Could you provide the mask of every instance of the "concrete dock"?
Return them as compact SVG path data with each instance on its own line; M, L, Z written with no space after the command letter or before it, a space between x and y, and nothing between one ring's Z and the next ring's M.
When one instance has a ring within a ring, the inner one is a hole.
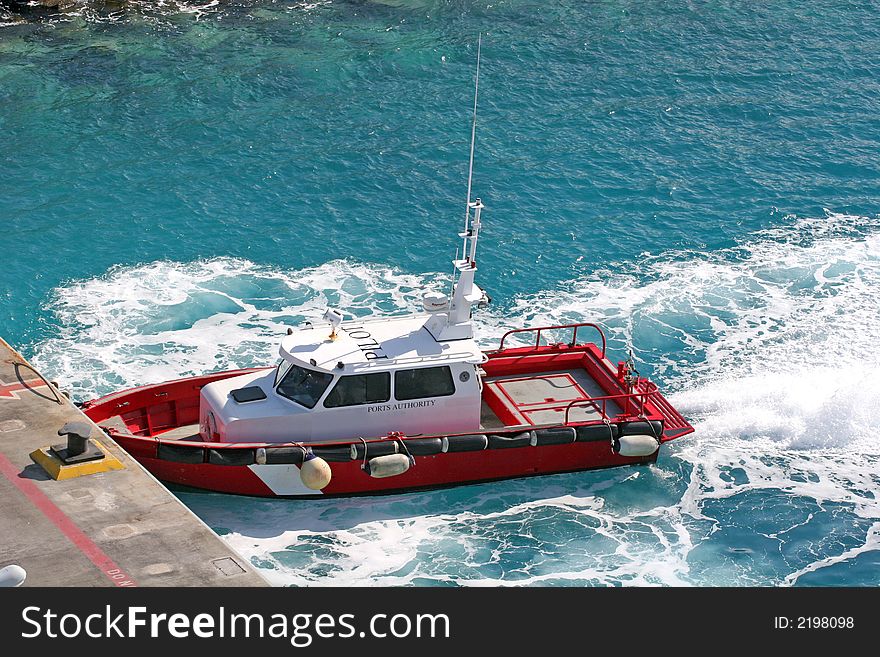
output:
M25 586L267 586L266 581L176 498L93 424L92 437L122 464L122 468L55 481L29 455L36 450L66 441L57 431L68 422L91 422L0 338L0 568L15 563L28 571Z

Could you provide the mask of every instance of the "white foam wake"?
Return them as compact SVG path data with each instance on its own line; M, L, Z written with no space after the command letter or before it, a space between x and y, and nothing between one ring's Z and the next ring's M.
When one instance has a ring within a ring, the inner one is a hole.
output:
M661 380L676 406L693 420L698 433L673 445L670 454L649 471L573 475L471 488L469 493L432 493L347 503L243 501L237 512L213 496L188 496L186 500L215 526L229 527L228 541L270 571L278 583L510 583L677 584L808 583L877 548L876 527L880 516L879 439L873 426L880 407L880 384L875 373L880 356L880 220L831 214L822 218L790 221L785 227L759 233L739 247L711 254L667 253L559 285L558 289L516 298L479 316L478 336L486 342L511 325L600 320L608 327L614 352L632 343L647 372ZM34 347L37 363L84 397L121 387L210 370L271 362L284 327L319 315L328 303L359 314L415 309L421 288L436 279L343 260L300 271L280 271L236 259L183 264L166 262L113 270L103 277L59 288L50 303L60 335Z
M189 263L161 261L141 266L113 269L102 277L74 283L56 290L49 304L59 323L58 335L35 346L35 362L61 380L78 398L89 398L122 387L140 385L198 373L273 363L277 359L278 341L288 327L318 318L329 304L358 316L380 312L400 312L410 306L412 293L424 285L422 278L378 267L340 260L295 272L267 268L245 260L220 258Z

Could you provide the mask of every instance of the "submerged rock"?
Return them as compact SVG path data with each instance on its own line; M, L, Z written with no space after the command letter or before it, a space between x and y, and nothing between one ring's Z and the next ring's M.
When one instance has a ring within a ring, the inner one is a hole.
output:
M82 4L83 5L89 4L84 0L31 0L30 4L36 4L47 8L70 9Z
M27 17L36 17L46 14L46 10L52 10L52 13L59 11L66 11L87 8L99 14L107 14L128 9L136 11L150 7L141 0L0 0L0 19L7 10L12 15L18 16L21 22L25 22ZM163 3L163 8L170 11L176 7L178 3L172 2ZM179 4L184 7L184 2Z
M7 9L0 5L0 26L12 25L27 22L25 18L19 14L18 14Z

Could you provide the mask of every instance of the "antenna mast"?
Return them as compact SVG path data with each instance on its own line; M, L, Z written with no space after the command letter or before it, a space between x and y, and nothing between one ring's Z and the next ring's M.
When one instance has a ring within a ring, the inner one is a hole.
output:
M473 257L475 253L468 254L467 243L467 238L469 234L472 182L474 158L478 100L479 81L481 54L481 32L478 36L478 46L475 83L474 101L470 150L466 210L464 226L464 234L463 255L464 259L473 262ZM474 247L471 251L475 251Z
M425 325L429 332L438 340L451 340L472 339L471 310L474 304L486 303L488 298L474 281L477 268L475 259L477 243L481 226L481 212L484 206L479 198L471 202L472 181L474 158L481 50L481 34L479 34L478 44L472 129L468 177L467 203L466 207L464 231L458 235L463 238L463 249L462 258L458 259L458 251L454 261L452 297L445 308L446 312L434 312ZM471 222L471 209L475 213Z

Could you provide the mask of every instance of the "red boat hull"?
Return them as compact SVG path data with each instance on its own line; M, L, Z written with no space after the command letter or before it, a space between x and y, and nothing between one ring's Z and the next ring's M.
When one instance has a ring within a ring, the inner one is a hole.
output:
M608 441L538 447L524 447L501 450L487 450L416 457L416 465L401 475L388 479L374 479L361 470L361 461L331 462L332 478L328 486L315 494L330 496L372 495L446 487L464 484L656 462L659 450L649 457L624 457L614 453ZM225 493L265 497L310 497L314 495L290 495L278 494L248 466L229 466L206 463L179 463L141 456L136 459L159 480L179 485ZM117 442L128 451L137 447L116 435ZM290 471L290 477L298 477L297 472Z

